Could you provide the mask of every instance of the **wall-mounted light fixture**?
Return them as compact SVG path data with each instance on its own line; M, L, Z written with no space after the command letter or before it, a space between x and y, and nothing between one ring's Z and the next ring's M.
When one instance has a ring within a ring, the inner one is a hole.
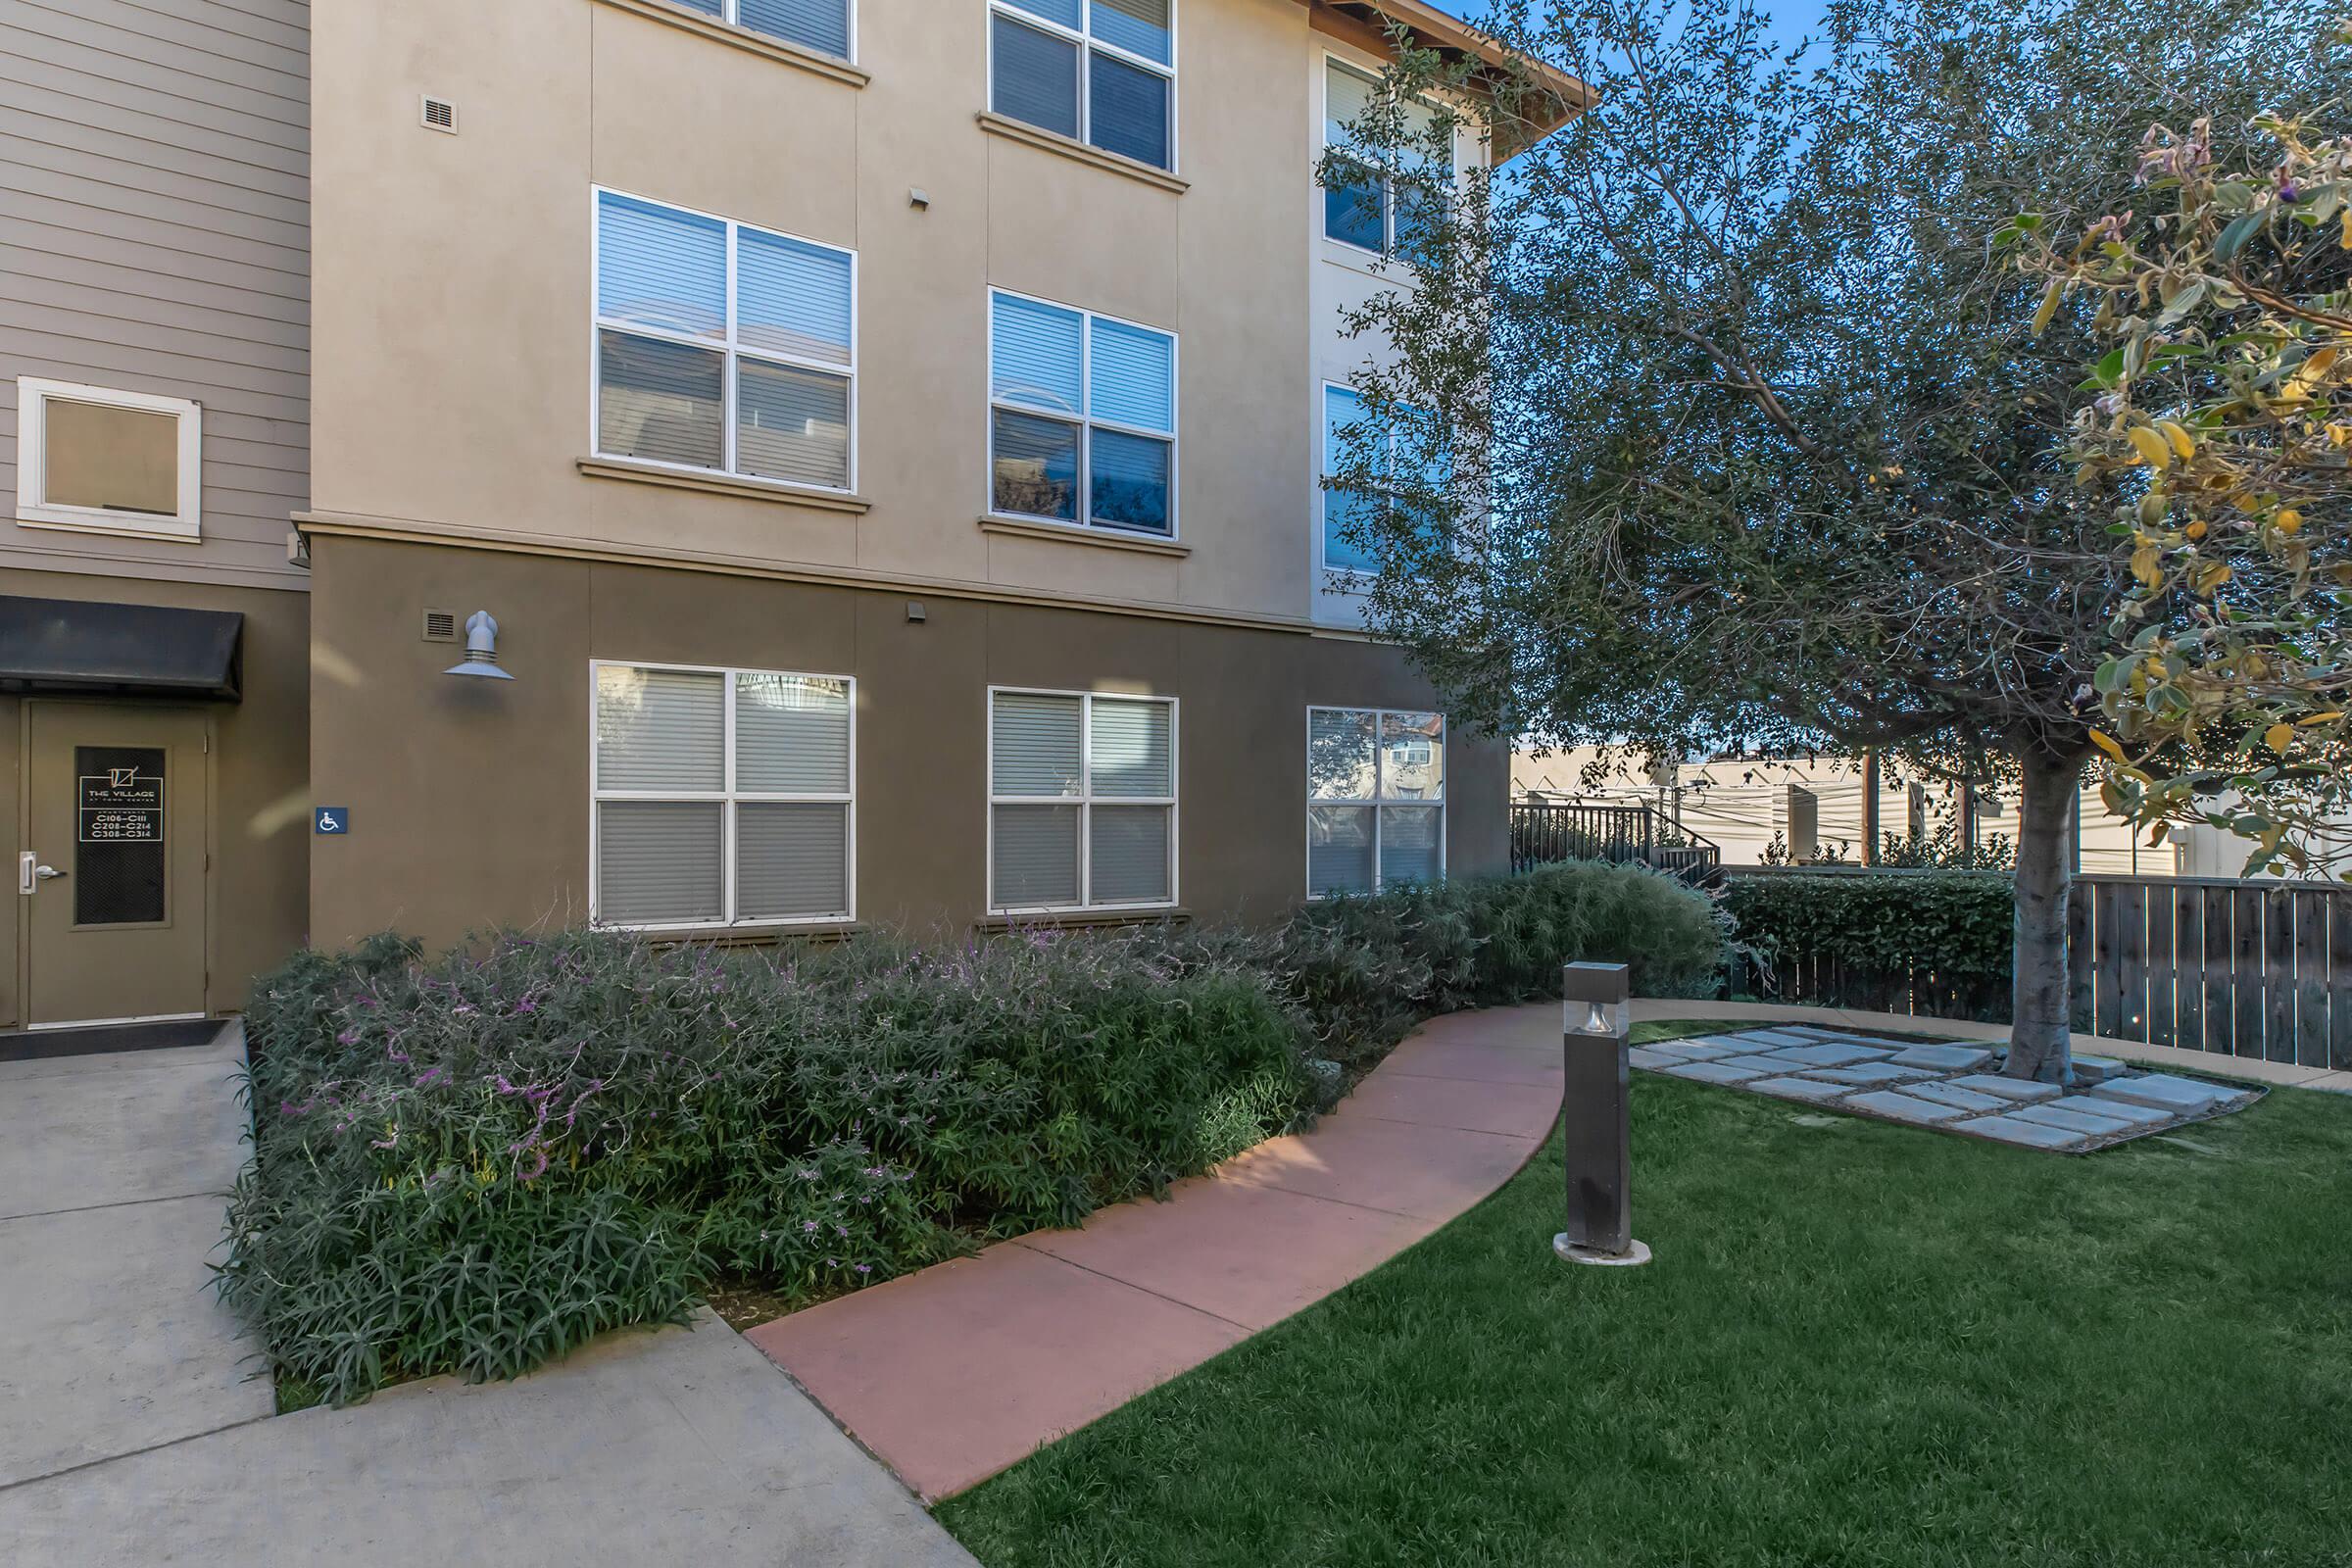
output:
M449 675L510 680L514 677L499 666L496 646L499 624L487 611L476 611L466 622L466 656L464 662L446 670Z

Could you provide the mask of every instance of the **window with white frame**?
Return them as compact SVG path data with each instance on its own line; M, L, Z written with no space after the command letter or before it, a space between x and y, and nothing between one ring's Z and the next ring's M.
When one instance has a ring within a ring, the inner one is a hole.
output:
M854 425L856 360L854 253L612 191L596 195L596 442L599 455L847 491L855 484Z
M1435 194L1423 182L1443 184L1453 169L1449 154L1440 163L1432 160L1429 144L1436 139L1439 110L1417 98L1402 105L1402 144L1392 152L1349 154L1353 129L1373 111L1382 89L1378 78L1334 60L1326 60L1325 146L1340 156L1326 176L1323 231L1329 239L1383 256L1392 256L1415 243L1432 226Z
M1324 389L1324 479L1328 481L1350 469L1351 443L1370 460L1355 471L1373 481L1371 489L1324 485L1320 552L1325 570L1369 575L1378 573L1381 563L1367 544L1393 510L1410 514L1416 531L1426 539L1437 521L1406 493L1417 484L1431 491L1443 490L1450 470L1442 459L1421 464L1413 432L1395 421L1374 424L1364 399L1351 387L1327 382ZM1407 410L1406 422L1420 416Z
M17 519L26 524L194 540L201 533L201 410L193 401L23 376L18 379L18 440Z
M1446 870L1446 723L1440 712L1313 707L1308 712L1307 893L1312 898L1341 893L1368 894L1401 884L1441 881Z
M852 0L673 0L685 8L846 61L852 58L853 20Z
M990 692L990 907L998 913L1169 905L1175 903L1175 704L1167 699L1000 689Z
M990 395L991 399L991 513L1170 537L1175 533L1176 341L1174 334L1031 298L994 290L991 297Z
M753 670L603 662L594 663L592 919L598 924L643 928L755 925L848 919L854 916L854 681L848 678Z
M999 114L1160 169L1174 168L1174 0L991 0L991 108Z

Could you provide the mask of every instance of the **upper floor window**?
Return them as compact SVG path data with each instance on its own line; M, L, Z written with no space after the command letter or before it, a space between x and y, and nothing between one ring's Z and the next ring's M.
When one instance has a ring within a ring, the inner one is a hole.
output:
M677 4L737 25L788 41L808 49L844 60L852 58L853 0L674 0Z
M990 908L998 912L1169 905L1175 901L1176 705L1167 699L997 689L990 693Z
M1419 175L1435 180L1451 175L1451 157L1433 165L1427 145L1435 136L1440 112L1417 99L1403 105L1403 145L1389 155L1350 157L1351 131L1373 109L1381 88L1375 77L1335 61L1327 61L1325 100L1325 145L1340 156L1327 176L1324 201L1324 234L1330 239L1387 257L1408 248L1431 226L1435 195L1415 183Z
M1445 876L1446 782L1444 715L1435 712L1313 708L1308 710L1308 894L1313 898L1341 892L1368 894L1401 883L1437 882Z
M660 928L849 919L854 914L854 684L851 679L752 670L598 662L594 667L592 919L601 924Z
M855 258L851 252L609 191L597 193L596 331L597 338L596 441L599 454L838 490L854 487Z
M1376 574L1381 563L1366 546L1366 536L1394 508L1413 514L1417 527L1426 534L1432 522L1425 512L1415 512L1408 495L1416 458L1410 434L1391 426L1374 427L1362 397L1350 387L1327 382L1324 389L1324 475L1327 480L1347 469L1350 441L1367 441L1371 488L1324 488L1320 555L1325 570ZM1433 489L1444 486L1447 470L1434 466L1420 480Z
M1174 335L1110 318L999 291L991 298L991 512L1166 536L1175 532L1176 341Z
M1173 169L1174 0L991 0L991 105L997 113L1160 169Z
M201 534L201 410L193 401L22 376L18 381L17 518L23 523L194 540Z

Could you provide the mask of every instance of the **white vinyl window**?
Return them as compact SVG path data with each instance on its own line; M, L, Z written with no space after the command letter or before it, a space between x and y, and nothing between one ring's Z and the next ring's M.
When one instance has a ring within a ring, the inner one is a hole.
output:
M1319 553L1325 571L1371 576L1380 571L1380 561L1366 546L1365 533L1395 510L1407 511L1426 539L1437 525L1425 509L1410 506L1402 488L1417 484L1442 493L1451 472L1442 458L1414 472L1418 460L1411 431L1393 421L1373 425L1361 395L1348 385L1325 383L1323 416L1323 477L1328 482L1348 466L1350 440L1366 441L1373 488L1342 488L1327 483L1323 488ZM1407 410L1404 421L1426 418L1418 411Z
M855 253L600 188L595 195L596 451L603 456L842 491L856 486L856 262Z
M1406 144L1392 153L1350 155L1351 127L1363 122L1381 93L1378 77L1326 58L1324 145L1345 160L1330 171L1324 190L1324 233L1328 239L1385 257L1410 246L1425 233L1432 219L1430 190L1401 175L1439 177L1451 174L1452 158L1434 166L1424 144L1435 137L1440 111L1417 98L1403 106Z
M22 376L18 380L18 521L28 525L192 540L201 534L201 410L193 401Z
M854 19L853 0L672 0L682 6L743 27L796 44L812 51L847 61L853 58Z
M1311 707L1308 711L1307 892L1311 899L1339 893L1371 894L1396 885L1442 881L1446 871L1446 720L1441 712Z
M1176 534L1177 342L1174 334L1104 316L1003 291L992 291L990 326L990 513L1171 538Z
M991 107L996 113L1163 170L1174 169L1175 63L1174 0L990 0Z
M851 678L738 669L597 662L593 665L591 920L598 924L645 929L791 924L855 918L855 683Z
M1171 906L1176 900L1176 742L1174 700L992 688L990 699L989 905L993 912L1036 912L1102 907Z

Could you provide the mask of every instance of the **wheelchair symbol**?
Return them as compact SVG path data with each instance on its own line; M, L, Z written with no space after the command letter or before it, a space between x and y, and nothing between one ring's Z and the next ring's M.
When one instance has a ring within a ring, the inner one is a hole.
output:
M315 808L315 831L321 835L343 835L349 832L349 813L345 808L333 807Z

